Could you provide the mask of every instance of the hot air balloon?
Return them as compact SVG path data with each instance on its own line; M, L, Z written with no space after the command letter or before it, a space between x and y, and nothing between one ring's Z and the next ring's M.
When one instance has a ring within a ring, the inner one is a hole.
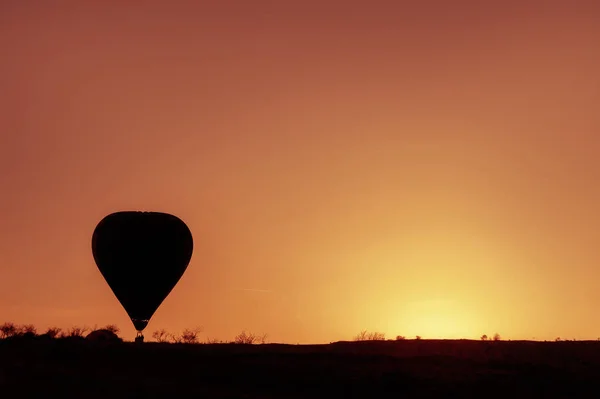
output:
M97 225L92 236L92 253L97 266L116 297L127 313L137 331L136 341L143 341L142 333L153 315L181 278L188 266L193 252L193 239L190 230L182 220L173 215L160 212L122 211L107 215Z

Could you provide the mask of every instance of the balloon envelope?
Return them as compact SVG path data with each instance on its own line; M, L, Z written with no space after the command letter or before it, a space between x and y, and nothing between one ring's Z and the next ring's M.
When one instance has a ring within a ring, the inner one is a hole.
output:
M101 273L117 298L128 314L137 330L142 331L147 325L152 316L183 275L191 259L193 248L193 240L191 232L185 223L175 216L166 213L154 212L123 211L110 214L100 221L94 231L92 238L92 250L95 261Z

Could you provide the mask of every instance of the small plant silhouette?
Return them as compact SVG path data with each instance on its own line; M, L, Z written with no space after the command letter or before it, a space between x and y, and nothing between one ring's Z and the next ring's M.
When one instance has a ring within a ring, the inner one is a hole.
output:
M401 341L406 340L405 336L398 335L397 337L396 335L396 341Z
M487 341L488 340L488 336L485 334L483 335L482 335L480 339L483 341Z
M500 334L496 333L493 337L493 340L496 341L500 341L501 339L501 338Z

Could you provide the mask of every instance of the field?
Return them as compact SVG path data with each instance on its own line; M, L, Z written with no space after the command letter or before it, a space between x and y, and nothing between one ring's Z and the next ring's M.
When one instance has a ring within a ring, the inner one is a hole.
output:
M253 345L226 344L92 343L82 339L26 340L0 340L0 397L70 398L195 397L218 398L306 398L451 397L496 398L600 397L600 341L533 342L523 341L417 340L369 342L341 342L324 345L285 345L275 344Z

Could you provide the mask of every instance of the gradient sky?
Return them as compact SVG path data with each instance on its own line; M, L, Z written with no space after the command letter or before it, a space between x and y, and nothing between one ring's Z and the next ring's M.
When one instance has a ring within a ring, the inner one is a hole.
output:
M195 252L187 272L153 317L147 331L204 326L203 337L229 339L243 330L268 334L271 341L302 343L350 339L362 329L382 331L388 335L473 338L497 332L509 339L596 338L600 336L600 73L600 3L594 0L418 1L88 1L15 1L0 2L0 216L0 319L45 327L117 323L126 339L134 337L134 328L94 264L91 249L92 230L106 214L120 210L169 211L186 221L195 236Z

